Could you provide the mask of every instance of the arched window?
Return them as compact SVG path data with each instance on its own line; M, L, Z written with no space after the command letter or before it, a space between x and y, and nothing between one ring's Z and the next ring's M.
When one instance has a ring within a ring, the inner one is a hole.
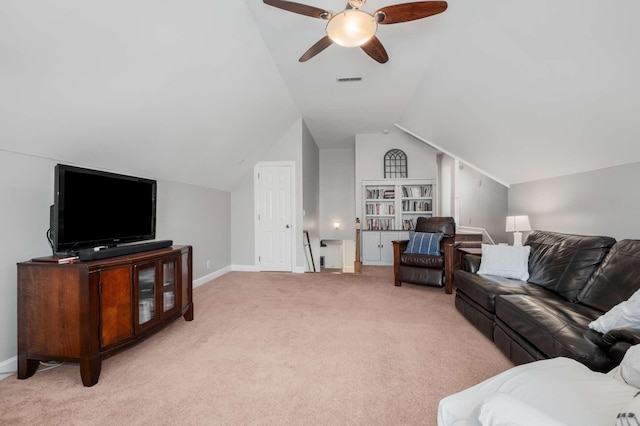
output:
M407 165L407 157L405 153L401 150L397 149L392 149L387 152L384 157L384 178L408 178Z

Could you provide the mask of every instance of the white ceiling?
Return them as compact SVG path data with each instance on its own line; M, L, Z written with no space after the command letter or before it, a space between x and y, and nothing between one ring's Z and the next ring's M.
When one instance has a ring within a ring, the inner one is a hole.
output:
M635 0L528 0L450 0L447 12L421 20L379 27L377 34L391 57L387 64L378 64L360 50L332 46L304 64L297 59L324 34L325 22L267 6L260 0L229 1L209 0L112 0L108 2L16 0L3 0L0 9L0 149L40 156L66 162L229 190L302 116L320 148L353 146L354 134L380 132L397 124L509 184L640 161L640 86L636 81L640 71L638 50L640 3ZM302 0L307 4L336 11L344 9L345 0ZM362 8L372 12L395 1L371 0ZM363 82L337 84L338 77L363 77Z
M375 133L399 123L421 137L509 184L540 179L640 161L640 83L640 57L638 53L640 2L629 0L610 2L599 0L450 0L447 12L417 21L379 27L377 34L389 53L389 63L382 65L370 59L358 48L331 47L306 63L299 64L296 59L324 33L324 21L270 7L257 0L245 0L268 47L318 145L322 147L340 146L353 140L353 133ZM308 0L303 3L336 11L344 8L344 0ZM372 12L396 1L369 0L363 9ZM336 77L363 76L363 82L344 85L335 83Z

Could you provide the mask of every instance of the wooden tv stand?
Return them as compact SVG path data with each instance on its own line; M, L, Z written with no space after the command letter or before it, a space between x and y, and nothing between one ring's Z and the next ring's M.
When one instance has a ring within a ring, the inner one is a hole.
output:
M98 382L102 360L137 343L181 316L188 321L193 320L192 281L192 246L174 246L168 248L93 261L59 264L55 261L26 261L18 264L18 379L27 379L35 373L41 361L53 360L79 363L83 386L93 386Z

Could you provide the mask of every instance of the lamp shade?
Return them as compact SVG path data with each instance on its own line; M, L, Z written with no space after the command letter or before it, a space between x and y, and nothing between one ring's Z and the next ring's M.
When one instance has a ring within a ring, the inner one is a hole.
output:
M522 215L520 216L506 216L506 232L532 231L529 219L527 215Z
M333 42L344 47L355 47L360 46L368 41L375 33L377 29L377 23L374 17L367 13L357 9L349 9L337 14L330 19L326 27L326 33Z

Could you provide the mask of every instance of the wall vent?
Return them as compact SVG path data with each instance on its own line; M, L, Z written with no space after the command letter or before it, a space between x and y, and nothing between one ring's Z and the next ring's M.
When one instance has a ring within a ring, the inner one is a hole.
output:
M337 78L337 82L340 83L351 82L355 82L362 81L362 77L347 77L343 78Z

